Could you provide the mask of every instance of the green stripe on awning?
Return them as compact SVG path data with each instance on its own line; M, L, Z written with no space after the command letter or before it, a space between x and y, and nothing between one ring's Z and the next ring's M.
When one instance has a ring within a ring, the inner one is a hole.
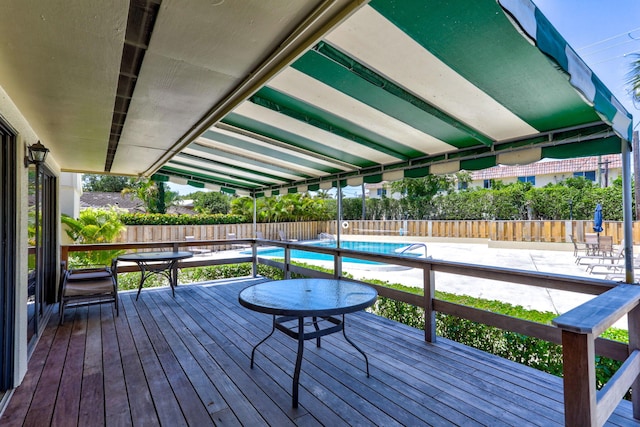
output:
M439 0L373 0L368 4L454 70L538 130L544 131L596 121L600 118L567 82L566 77L534 46L529 43L516 31L496 1L481 1L465 2L464 7L457 7ZM455 20L450 14L455 10Z
M257 121L247 117L234 113L229 113L222 122L274 139L299 148L307 150L312 153L316 153L339 160L346 163L360 167L369 167L377 164L369 159L366 159L320 144L319 141L314 141L267 123Z
M159 174L153 174L150 179L155 182L168 182L170 178L168 177L170 176Z
M363 179L364 183L370 184L374 183L378 183L382 181L382 174L374 174L376 175L372 175L364 176Z
M456 147L466 147L476 145L478 141L456 128L438 119L407 101L392 94L380 87L381 83L368 81L345 67L315 51L309 51L292 64L292 67L332 87L337 90L390 116Z
M487 156L476 159L462 160L460 163L460 169L465 170L480 170L496 166L496 156Z
M160 170L160 172L164 172L170 175L175 175L179 176L190 177L203 180L205 182L220 184L228 184L236 186L243 188L258 188L261 186L256 184L248 182L243 182L237 181L233 179L229 179L226 177L210 176L206 174L183 169L175 167L163 166Z
M389 80L372 70L325 42L321 42L315 48L317 52L338 63L349 70L353 73L370 82L376 82L378 87L384 90L390 94L412 105L438 120L450 126L475 139L486 146L492 146L493 140L480 132L468 126L409 92L402 87ZM429 127L427 132L433 135L433 127Z
M615 134L605 139L591 141L579 142L544 148L542 150L542 158L547 158L562 159L609 154L617 154L621 152L622 139Z
M261 198L265 196L265 193L263 192L259 192L255 193L254 197L259 198Z
M221 190L221 192L229 194L235 194L237 190L229 188L225 187L222 187Z
M404 173L404 177L407 178L420 178L429 175L429 167L428 166L424 167L423 167L405 170Z
M402 160L424 154L373 132L354 123L286 95L268 87L264 87L255 95L251 97L250 101L262 106L276 111L317 127L323 130L354 141Z
M194 187L199 188L204 188L205 186L205 184L203 182L191 180L187 180L187 184Z
M287 194L293 194L297 193L297 187L292 187L287 189Z
M211 179L216 179L218 174L221 173L217 171L216 166L217 162L211 162L210 167L206 168L200 167L187 161L181 161L177 156L169 162L165 167L170 168L174 168L182 170L186 174L198 174L205 175L211 173ZM266 179L263 180L236 174L226 173L222 173L226 176L233 180L238 180L234 183L239 184L243 181L251 183L257 187L259 186L272 184L273 181ZM289 180L278 178L278 181L289 181ZM261 178L261 176L257 174L257 178ZM194 168L197 171L193 171Z
M276 196L280 194L280 191L278 190L273 190L272 192L272 196Z
M308 190L311 191L318 191L320 189L320 185L318 184L312 184L308 186Z
M239 148L245 150L255 153L254 159L247 159L246 157L235 155L226 151L222 152L213 148L203 146L196 143L190 144L189 148L213 154L235 160L240 160L250 165L265 165L259 160L262 156L269 157L275 157L283 161L306 167L323 171L329 173L338 173L338 169L303 158L284 151L249 142L244 139L237 138L218 132L207 130L202 136L207 139L235 148ZM298 175L299 173L293 170L269 164L269 168L279 171Z

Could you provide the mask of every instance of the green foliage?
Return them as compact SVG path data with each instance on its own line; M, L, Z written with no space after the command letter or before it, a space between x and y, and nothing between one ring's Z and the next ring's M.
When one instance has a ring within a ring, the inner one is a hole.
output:
M256 204L257 222L265 223L276 222L315 221L332 219L335 215L335 210L330 210L331 205L327 199L319 196L312 196L307 193L294 193L256 199ZM253 218L253 199L250 197L241 197L233 200L231 204L231 213L243 217L244 222L252 222Z
M636 53L631 54L633 59L630 65L630 71L629 69L627 84L630 86L629 91L631 98L634 102L640 102L640 54Z
M441 192L447 192L452 190L456 179L451 175L429 175L422 178L407 178L391 183L390 187L392 192L404 195L400 202L403 211L409 218L416 219L424 219L429 218L432 211L432 201L435 195Z
M92 192L121 192L124 188L129 187L134 183L133 178L122 176L102 175L88 174L84 174L82 178L83 182L83 191Z
M434 187L425 187L425 183L418 180L404 180L413 184L409 186L396 186L398 190L404 190L404 197L400 202L402 211L411 219L460 220L524 220L531 219L564 220L568 219L585 220L591 219L597 203L602 204L604 219L612 221L622 221L622 184L620 179L615 180L611 186L602 189L591 181L581 177L573 177L556 184L550 184L542 188L534 188L528 183L517 182L508 185L496 180L491 189L474 188L457 191L441 191L431 197ZM391 219L404 218L393 213L390 217L390 209L383 207L375 219ZM449 181L444 180L442 184L444 189ZM371 209L367 204L367 210Z
M125 229L125 226L119 218L119 213L118 209L113 207L109 209L98 209L88 208L80 212L79 218L75 219L67 215L62 214L61 221L66 227L65 231L70 238L76 243L85 244L108 243L114 242ZM94 265L109 265L112 259L125 251L117 250L105 250L103 251L79 252L72 252L69 259L69 266L74 267Z
M236 224L244 222L244 218L234 215L212 214L213 215L203 214L196 215L180 214L130 214L120 214L120 220L127 225L204 225L227 224Z
M194 209L197 213L204 214L228 214L231 206L231 197L225 193L219 192L205 192L199 191L189 195L193 200Z
M181 199L177 192L167 190L163 182L156 182L149 179L140 179L133 182L127 187L122 190L122 195L130 195L131 199L137 198L143 202L147 213L157 213L164 214L168 208L175 205Z

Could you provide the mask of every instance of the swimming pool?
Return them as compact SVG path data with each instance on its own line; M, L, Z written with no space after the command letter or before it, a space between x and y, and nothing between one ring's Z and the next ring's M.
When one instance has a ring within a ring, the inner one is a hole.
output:
M419 246L412 250L402 253L401 252L413 243L370 242L364 241L341 241L341 248L346 249L364 252L403 256L417 258L425 255L426 249ZM333 256L326 254L295 249L290 251L290 255L292 259L302 260L325 261L333 262ZM264 247L266 248L258 248L258 255L267 257L284 258L284 248ZM343 262L348 263L374 265L385 265L382 263L352 258L343 258ZM336 243L332 241L319 241L317 242L306 243L310 246L330 248L336 248ZM244 254L251 254L251 250L241 252Z

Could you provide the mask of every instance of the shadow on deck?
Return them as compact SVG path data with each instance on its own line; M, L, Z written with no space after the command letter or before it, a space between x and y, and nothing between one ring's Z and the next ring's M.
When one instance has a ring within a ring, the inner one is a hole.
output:
M493 425L563 425L562 379L444 339L435 344L425 343L423 332L365 312L347 315L347 334L368 354L372 376L367 379L362 358L339 334L323 337L323 348L316 348L313 340L306 343L300 383L300 407L291 408L291 385L297 343L278 331L258 349L255 369L249 369L251 348L271 330L271 317L245 309L236 301L239 290L258 280L240 279L201 285L178 286L174 300L168 288L144 289L137 303L133 292L121 292L121 314L117 318L109 305L68 309L64 325L57 327L57 314L53 315L31 359L26 378L13 395L0 421L0 426L39 425L252 425ZM610 419L608 425L634 425L630 403L624 400Z

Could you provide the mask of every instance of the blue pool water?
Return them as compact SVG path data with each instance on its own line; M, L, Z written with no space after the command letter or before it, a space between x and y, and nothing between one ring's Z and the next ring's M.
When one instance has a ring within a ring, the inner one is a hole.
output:
M350 241L341 241L341 248L364 252L406 256L409 257L418 257L424 253L424 251L410 252L399 254L398 252L411 244L408 243L370 242ZM326 254L310 252L296 249L291 251L290 255L292 259L305 260L328 261L333 262L333 256ZM258 254L265 257L284 258L284 248L258 248ZM370 261L351 258L343 258L343 262L362 264L380 265L381 263ZM336 242L319 241L321 242L314 242L307 244L310 246L336 248ZM251 254L250 250L241 252L244 254Z

